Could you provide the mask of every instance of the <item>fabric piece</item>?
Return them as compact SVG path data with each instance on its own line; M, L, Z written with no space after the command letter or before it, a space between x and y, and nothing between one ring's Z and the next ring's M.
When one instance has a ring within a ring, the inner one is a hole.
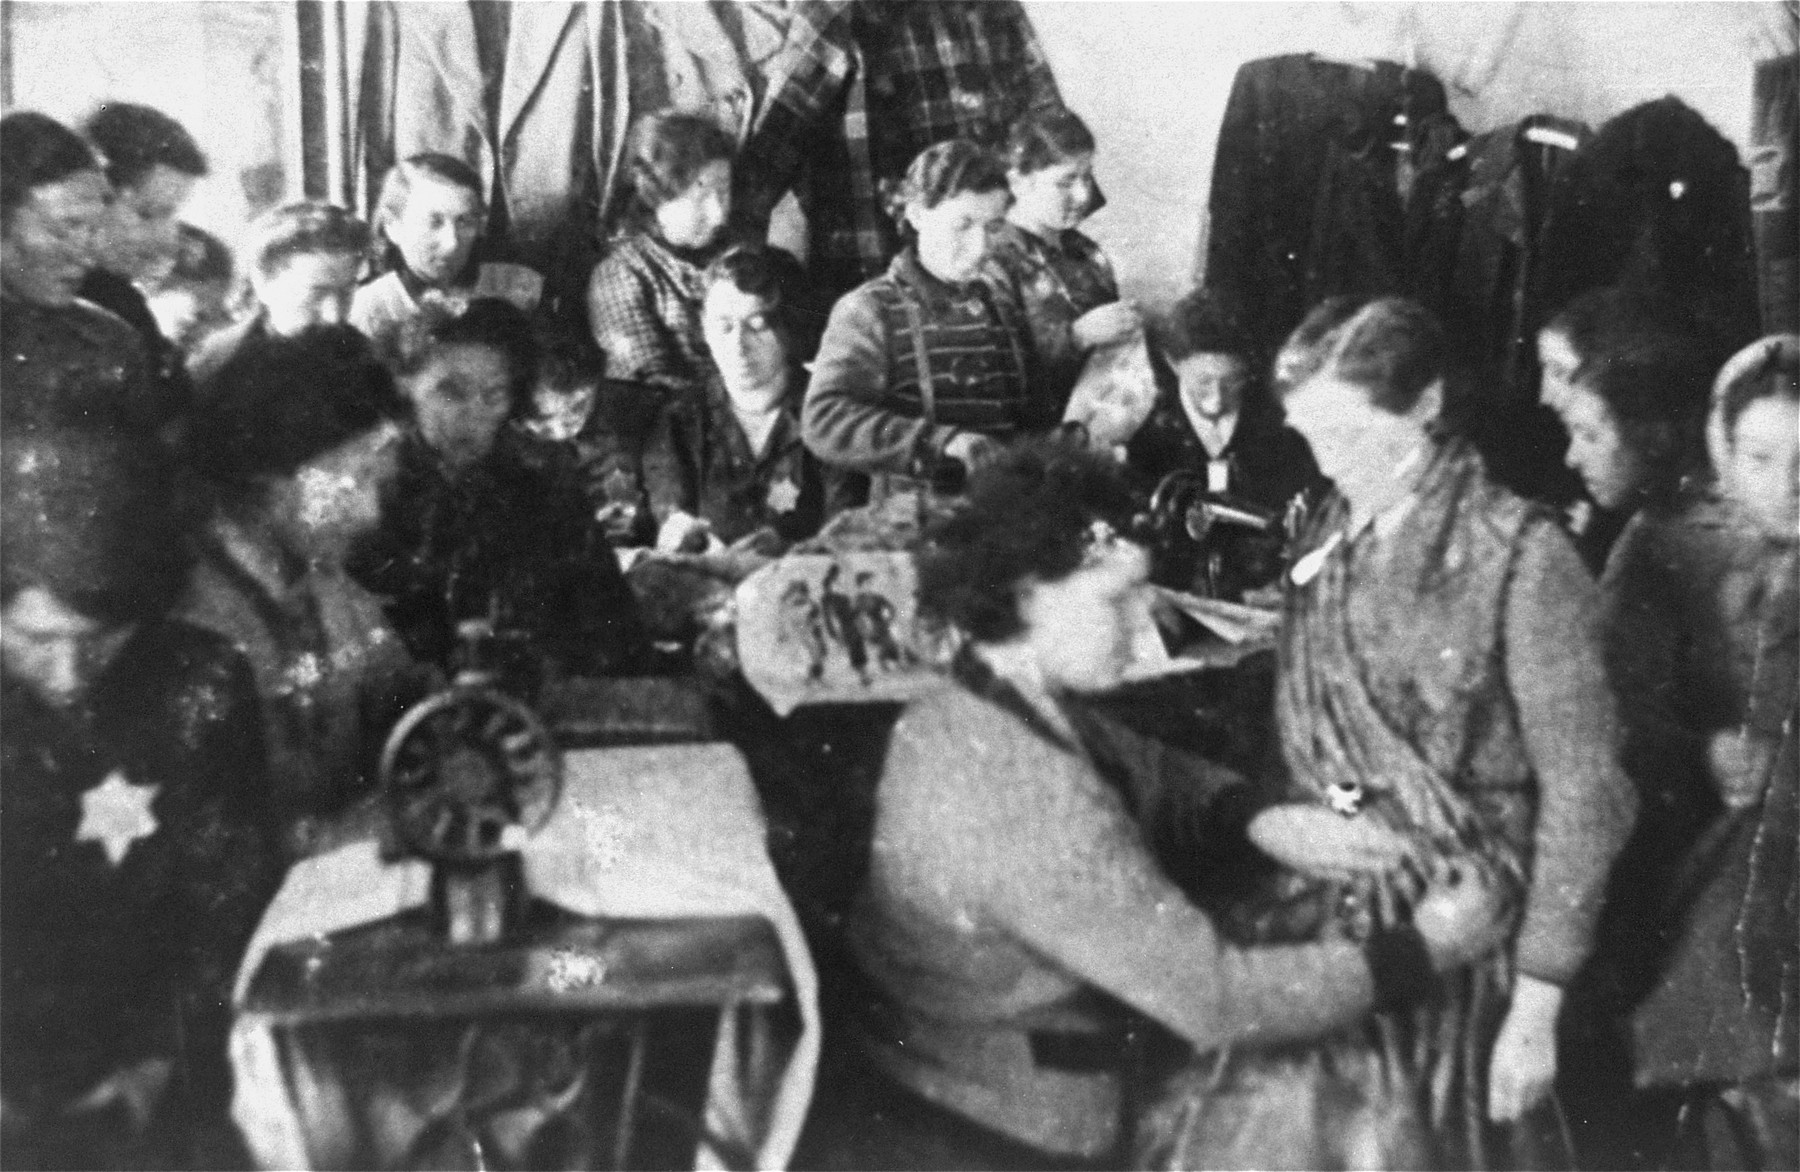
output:
M918 612L915 560L907 553L852 552L833 556L791 554L746 579L737 589L736 626L738 657L746 680L782 716L801 704L892 702L911 698L940 685L939 672L955 649L948 632Z
M1800 330L1800 201L1796 192L1796 139L1800 137L1800 56L1792 55L1756 64L1750 156L1752 224L1757 254L1762 333Z
M1604 123L1561 172L1550 193L1542 247L1546 261L1537 274L1534 300L1547 314L1587 289L1622 283L1643 283L1681 290L1691 313L1726 353L1756 338L1758 330L1754 253L1750 221L1749 178L1734 146L1695 111L1671 95L1636 106Z
M1375 184L1395 187L1395 153L1390 144L1412 124L1447 111L1443 86L1431 74L1387 62L1348 65L1302 53L1249 62L1237 70L1221 127L1213 171L1204 284L1241 307L1242 319L1253 324L1262 352L1273 354L1312 304L1308 297L1344 283L1383 282L1359 267L1345 269L1314 249L1337 239L1372 241L1382 229L1369 221L1370 206L1345 201L1325 190L1325 182L1342 183L1346 167L1368 165ZM1359 178L1352 190L1368 191Z
M819 1047L818 981L796 917L767 859L761 811L741 758L726 744L586 751L566 755L563 796L549 824L525 844L525 878L529 891L575 914L593 917L652 918L754 914L769 919L779 938L803 1026L799 1039L759 1067L722 1046L714 1058L707 1124L757 1153L758 1168L783 1168L797 1138L813 1089ZM382 862L377 843L364 841L294 866L258 928L238 973L235 1001L240 1006L263 957L276 943L330 933L383 919L428 902L430 867L421 861ZM232 1058L238 1081L232 1113L257 1159L266 1167L305 1168L315 1166L269 1024L242 1012L232 1031ZM739 1082L743 1069L762 1075Z

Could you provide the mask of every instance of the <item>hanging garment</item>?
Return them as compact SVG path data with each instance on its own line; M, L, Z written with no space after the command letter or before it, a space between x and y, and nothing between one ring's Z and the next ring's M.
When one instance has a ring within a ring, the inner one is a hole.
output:
M1567 439L1559 423L1538 405L1534 332L1552 310L1539 304L1536 277L1544 256L1543 232L1550 190L1591 133L1582 124L1543 113L1472 138L1458 153L1451 151L1419 177L1420 189L1433 192L1415 203L1409 221L1414 295L1438 314L1470 377L1454 388L1445 415L1455 429L1473 439L1497 480L1525 496L1561 505L1578 498L1581 485L1562 461Z
M1392 205L1369 197L1371 186L1383 187L1399 199L1393 142L1428 118L1448 112L1443 86L1434 76L1389 62L1362 65L1328 61L1311 54L1294 54L1253 61L1239 68L1226 109L1215 158L1204 284L1238 300L1265 350L1273 353L1317 298L1337 292L1397 292L1402 231ZM1383 260L1371 265L1371 252Z
M1728 352L1757 336L1756 288L1749 205L1749 180L1734 146L1692 109L1671 96L1639 105L1608 121L1584 144L1552 183L1532 301L1545 316L1585 290L1620 283L1655 285L1672 291ZM1526 322L1534 331L1542 318Z
M881 274L900 246L897 227L884 208L884 198L920 150L958 136L997 146L1014 120L1028 110L1061 105L1059 90L1025 11L1015 0L911 0L903 4L852 4L837 0L808 0L795 6L783 49L773 63L766 103L740 161L745 218L752 223L765 219L782 194L793 188L799 196L809 227L809 269L834 296Z
M359 122L363 161L371 192L392 163L421 151L441 152L468 161L487 184L492 214L504 228L496 259L517 261L544 273L553 313L593 266L593 226L606 212L627 116L624 40L616 5L557 0L510 6L507 20L479 20L467 3L370 4L363 56ZM498 77L482 69L482 45L501 62Z
M1762 328L1765 333L1793 332L1800 324L1800 207L1795 198L1795 143L1800 134L1800 56L1791 55L1756 65L1750 169L1752 221L1757 252Z

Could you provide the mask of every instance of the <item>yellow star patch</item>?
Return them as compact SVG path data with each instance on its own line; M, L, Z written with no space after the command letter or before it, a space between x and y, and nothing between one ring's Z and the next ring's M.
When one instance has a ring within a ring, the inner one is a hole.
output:
M98 785L82 795L82 819L75 836L77 842L98 842L112 865L118 867L134 842L155 833L159 824L149 808L160 787L153 785L138 786L127 781L122 771L115 769Z

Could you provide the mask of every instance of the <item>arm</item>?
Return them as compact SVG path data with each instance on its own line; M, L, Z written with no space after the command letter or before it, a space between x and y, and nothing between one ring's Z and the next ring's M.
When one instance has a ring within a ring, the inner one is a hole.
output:
M859 289L839 300L830 316L806 393L802 415L803 437L807 447L826 465L861 472L907 473L917 455L940 450L956 433L955 428L928 425L924 419L894 411L886 405L889 380L886 327L874 296Z
M1636 793L1617 762L1618 725L1600 648L1598 593L1571 546L1546 521L1529 532L1514 568L1505 619L1506 670L1528 756L1539 784L1532 873L1516 947L1519 978L1490 1061L1488 1112L1497 1121L1517 1119L1550 1091L1557 1070L1556 1029L1564 989L1589 954L1612 863L1624 845L1636 816Z
M1589 954L1610 867L1630 834L1637 812L1636 792L1618 762L1619 724L1602 657L1598 592L1570 544L1546 521L1529 532L1514 567L1505 617L1506 673L1526 751L1539 787L1532 876L1517 944L1517 962L1522 973L1559 985L1571 979Z
M623 241L593 269L588 286L588 312L591 331L605 358L605 374L609 380L671 388L685 387L689 381L684 371L672 363L667 328L654 311L656 296L645 276L632 265L629 241Z
M1116 795L1086 774L1085 764L1025 735L989 725L976 737L966 721L940 719L942 705L907 713L894 733L882 786L911 790L934 811L921 839L877 846L932 852L926 867L965 888L970 909L1070 975L1130 1004L1204 1050L1242 1041L1264 1042L1317 1036L1368 1011L1376 991L1361 950L1349 942L1242 950L1225 946L1207 918L1162 877ZM958 767L946 769L946 745L958 745Z

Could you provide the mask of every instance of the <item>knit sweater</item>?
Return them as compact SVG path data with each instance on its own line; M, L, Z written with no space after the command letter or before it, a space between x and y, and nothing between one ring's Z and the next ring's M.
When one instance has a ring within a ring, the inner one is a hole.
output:
M802 415L805 443L827 464L870 473L906 475L920 457L934 455L961 430L1003 439L1055 421L1051 413L1035 408L1029 396L1031 347L1014 289L982 279L954 287L928 274L910 247L892 261L887 272L852 291L834 306L814 365ZM923 380L929 383L929 405Z
M1045 1038L1102 1034L1109 999L1144 1014L1204 1051L1239 1042L1259 1043L1319 1036L1367 1011L1374 989L1360 950L1346 942L1240 950L1223 943L1210 920L1165 878L1123 800L1075 744L1043 735L1007 710L963 687L948 687L909 706L895 728L877 793L877 813L869 875L852 916L851 942L861 965L881 994L862 1033L873 1060L914 1091L993 1129L1050 1152L1094 1156L1107 1152L1117 1137L1120 1083L1117 1071L1060 1064L1044 1052Z

